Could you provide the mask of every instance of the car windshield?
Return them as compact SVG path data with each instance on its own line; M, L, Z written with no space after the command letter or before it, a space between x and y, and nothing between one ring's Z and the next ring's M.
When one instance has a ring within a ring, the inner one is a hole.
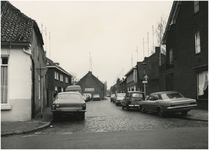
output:
M143 98L143 94L139 93L134 93L133 92L132 97L137 98Z
M63 94L59 94L58 97L59 100L63 100L74 101L81 101L82 99L81 95L77 94L67 93L61 93Z
M169 94L164 93L166 94L161 94L162 99L172 99L179 98L183 98L184 96L179 93L167 93Z
M125 93L119 93L118 92L117 97L124 97L125 95Z

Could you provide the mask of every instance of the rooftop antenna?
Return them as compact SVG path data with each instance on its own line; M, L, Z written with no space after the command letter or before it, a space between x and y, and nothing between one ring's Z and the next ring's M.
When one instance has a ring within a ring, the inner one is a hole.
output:
M49 57L51 60L51 33L49 31Z
M147 32L147 41L148 53L148 57L149 55L149 32Z
M138 46L136 50L137 54L137 62L138 60Z
M154 43L154 26L152 26L152 32L153 44L153 54L155 52Z
M131 64L133 68L133 55L131 55Z
M143 59L145 57L144 46L144 37L143 40Z
M45 26L45 37L46 41L45 46L45 50L47 53L47 28Z
M93 72L92 71L92 61L91 52L89 52L89 71Z

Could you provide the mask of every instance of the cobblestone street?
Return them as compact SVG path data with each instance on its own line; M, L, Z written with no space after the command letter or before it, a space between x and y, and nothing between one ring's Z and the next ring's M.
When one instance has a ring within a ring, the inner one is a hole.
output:
M146 129L166 129L170 128L193 127L206 127L208 126L207 122L188 120L182 118L180 114L175 115L163 118L158 116L157 114L143 113L137 110L131 110L127 111L122 109L121 106L117 106L108 99L107 100L93 101L87 102L87 108L86 117L84 121L77 119L77 117L69 116L64 116L60 119L53 122L52 127L41 131L40 134L70 134L86 132L101 132L124 131L134 131ZM190 115L190 113L187 114Z

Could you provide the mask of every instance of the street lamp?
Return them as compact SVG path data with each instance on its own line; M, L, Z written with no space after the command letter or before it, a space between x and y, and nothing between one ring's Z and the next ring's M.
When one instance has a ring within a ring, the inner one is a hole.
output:
M144 69L144 79L146 79L141 82L144 83L144 92L146 98L146 87L147 79L146 75L145 68L147 64L148 63L143 62L142 65Z

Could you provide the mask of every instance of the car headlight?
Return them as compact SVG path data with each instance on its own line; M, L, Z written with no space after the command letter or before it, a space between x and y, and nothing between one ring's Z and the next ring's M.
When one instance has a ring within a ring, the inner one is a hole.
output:
M86 110L86 104L84 104L86 103L82 104L82 109L85 110Z
M53 111L54 110L56 109L56 105L54 103L52 106Z

